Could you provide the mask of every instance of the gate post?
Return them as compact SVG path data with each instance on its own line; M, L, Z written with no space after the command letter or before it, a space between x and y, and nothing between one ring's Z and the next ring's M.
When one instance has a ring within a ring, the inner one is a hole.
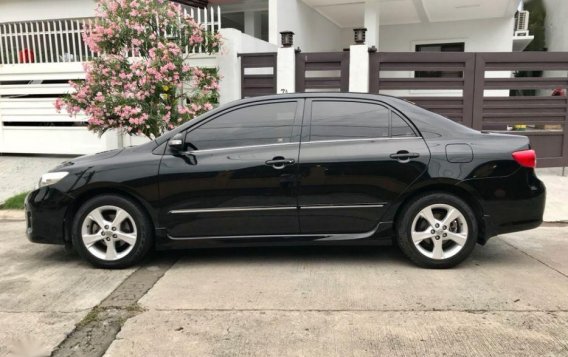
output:
M278 48L277 55L277 85L276 89L277 93L294 93L296 90L295 86L296 66L296 54L294 48L290 47L284 47Z
M349 92L369 93L369 54L368 46L363 44L361 45L351 45L349 52L350 59L349 60Z

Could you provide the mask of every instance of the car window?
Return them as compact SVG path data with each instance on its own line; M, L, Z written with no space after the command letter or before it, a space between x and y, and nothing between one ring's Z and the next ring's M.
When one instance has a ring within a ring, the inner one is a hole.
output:
M391 118L392 122L391 123L391 137L412 137L416 136L415 132L412 129L397 113L393 111Z
M312 105L312 114L310 136L310 141L327 140L376 138L389 137L390 109L377 104L357 102L341 101L314 101Z
M221 148L282 143L290 142L294 121L297 102L281 102L279 103L270 103L251 106L234 110L218 117L189 132L186 137L186 142L190 143L199 150Z

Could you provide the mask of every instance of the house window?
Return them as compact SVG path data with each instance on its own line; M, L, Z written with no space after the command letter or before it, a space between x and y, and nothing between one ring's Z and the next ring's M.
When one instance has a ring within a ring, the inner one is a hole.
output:
M456 43L427 44L415 45L416 52L464 52L465 47L465 43L461 42ZM415 78L459 78L463 77L463 73L460 71L455 72L451 71L415 71Z

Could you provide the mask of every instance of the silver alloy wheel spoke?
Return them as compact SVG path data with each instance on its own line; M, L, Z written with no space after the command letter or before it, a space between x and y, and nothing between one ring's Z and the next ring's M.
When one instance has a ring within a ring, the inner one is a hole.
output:
M95 222L101 229L105 227L107 225L109 225L109 222L105 220L99 207L91 212L89 214L88 218Z
M420 243L426 239L430 239L434 236L433 235L431 232L432 228L430 227L425 230L426 231L419 232L413 231L412 234L412 239L415 244L416 244Z
M468 237L468 225L464 215L456 208L447 204L433 204L420 210L412 222L411 231L411 238L415 246L420 253L429 258L437 260L447 259L457 254L466 244Z
M83 244L90 254L99 259L109 261L117 260L123 258L129 254L136 244L138 235L136 223L130 214L125 210L119 207L109 205L95 208L90 212L82 222L81 231L81 236Z
M434 227L437 222L438 224L438 222L434 216L432 211L431 206L429 206L420 211L419 215L427 221L431 227Z
M448 227L449 227L452 222L461 216L461 214L458 209L453 208L449 210L448 211L442 222L442 224Z
M136 240L136 235L131 233L117 232L116 233L117 239L122 241L131 245L134 245Z
M94 234L83 234L82 237L83 241L88 248L97 242L100 241L105 238L99 233L100 231Z
M123 221L128 218L130 217L126 211L122 209L119 209L116 213L116 215L112 223L112 226L118 229Z
M434 259L443 259L444 257L443 242L440 240L434 240L433 246L432 257Z
M111 241L106 242L106 246L105 259L108 260L116 260L118 255L116 249L115 242L111 240Z

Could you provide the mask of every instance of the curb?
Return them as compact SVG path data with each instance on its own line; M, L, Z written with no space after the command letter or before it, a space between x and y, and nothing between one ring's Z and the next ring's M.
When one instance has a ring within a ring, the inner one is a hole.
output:
M0 210L0 220L4 220L21 221L25 220L25 211L23 210Z

